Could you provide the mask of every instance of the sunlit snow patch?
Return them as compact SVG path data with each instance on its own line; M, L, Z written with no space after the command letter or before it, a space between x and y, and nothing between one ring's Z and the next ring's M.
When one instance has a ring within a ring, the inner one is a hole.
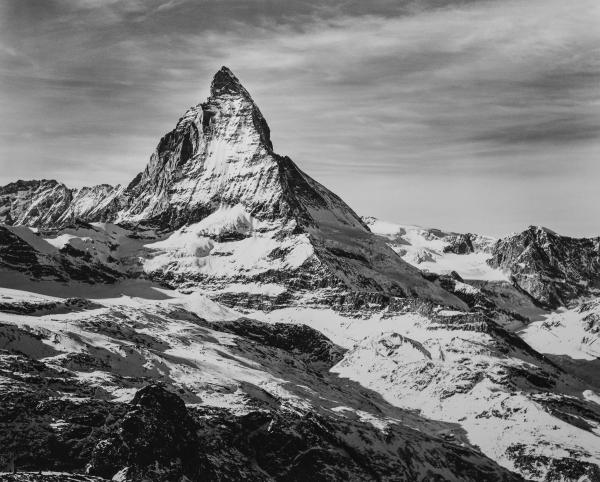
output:
M542 320L533 322L525 327L519 335L531 346L541 353L557 355L566 355L573 359L594 360L600 357L600 345L599 326L592 326L593 320L600 320L600 299L593 302L588 302L576 308L568 309L563 308L544 316Z
M410 225L401 225L387 222L372 218L367 218L368 225L372 232L388 239L388 245L401 256L404 260L420 269L440 274L447 274L455 270L463 279L494 281L509 281L507 274L488 265L487 261L491 256L489 249L495 241L493 238L477 235L475 243L475 252L460 254L444 251L450 244L449 239L457 233L446 233L436 229L428 229Z

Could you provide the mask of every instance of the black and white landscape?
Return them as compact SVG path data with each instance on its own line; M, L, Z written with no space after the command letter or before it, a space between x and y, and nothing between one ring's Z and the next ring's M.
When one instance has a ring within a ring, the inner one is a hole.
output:
M502 239L391 223L357 214L343 200L273 148L269 126L249 93L226 66L213 76L208 100L188 109L158 144L145 169L126 185L71 188L57 180L19 180L0 188L0 457L5 480L157 481L216 480L596 481L600 478L600 238L570 238L536 225Z

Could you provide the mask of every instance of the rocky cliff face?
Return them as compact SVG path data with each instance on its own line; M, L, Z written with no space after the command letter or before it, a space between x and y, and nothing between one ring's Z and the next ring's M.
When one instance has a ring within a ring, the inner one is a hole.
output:
M189 109L179 121L174 129L161 139L145 170L136 177L124 191L123 196L127 200L126 207L116 215L119 222L140 223L156 226L164 230L173 230L201 220L222 206L242 205L249 214L258 219L270 219L289 214L290 207L286 202L279 174L281 160L273 155L268 126L261 113L246 90L228 69L222 68L215 76L211 85L211 94L207 101Z
M501 268L510 272L513 282L520 288L542 304L549 307L555 307L567 305L578 297L600 289L600 238L579 239L561 236L546 228L532 226L523 232L500 240L493 247L492 256L488 262L491 266Z

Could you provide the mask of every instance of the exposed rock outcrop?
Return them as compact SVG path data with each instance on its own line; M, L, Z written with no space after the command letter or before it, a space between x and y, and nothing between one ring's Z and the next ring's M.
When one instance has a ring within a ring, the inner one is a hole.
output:
M523 232L500 240L494 245L491 259L487 262L492 266L510 271L513 282L539 302L548 307L556 307L568 304L578 297L598 290L600 286L600 238L573 238L561 236L546 228L532 226Z

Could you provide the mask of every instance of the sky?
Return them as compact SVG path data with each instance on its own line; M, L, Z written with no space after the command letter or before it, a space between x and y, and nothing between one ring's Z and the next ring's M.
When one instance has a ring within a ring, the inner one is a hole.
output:
M126 184L144 167L160 138L171 129L187 108L206 99L213 74L224 64L230 68L251 94L270 125L275 152L290 156L303 170L342 197L356 212L395 222L499 236L525 229L529 224L543 225L569 236L600 236L600 2L593 0L247 0L1 0L0 5L0 185L19 179L55 178L73 187L101 183Z

